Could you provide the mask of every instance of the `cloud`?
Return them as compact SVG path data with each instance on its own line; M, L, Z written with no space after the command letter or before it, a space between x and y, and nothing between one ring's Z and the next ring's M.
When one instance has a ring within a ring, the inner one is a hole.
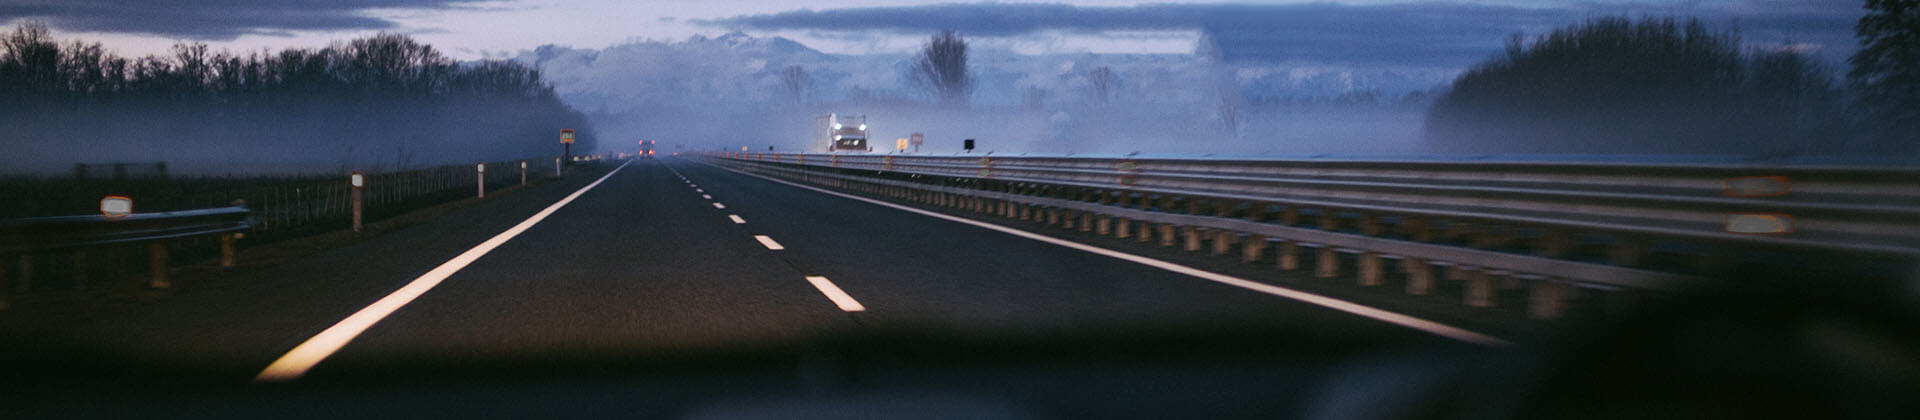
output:
M1083 7L1059 4L1015 4L991 3L805 10L690 21L697 24L742 29L771 30L856 31L919 35L950 29L970 36L991 37L1024 36L1046 31L1100 33L1149 30L1202 30L1215 37L1226 60L1240 62L1314 62L1364 66L1466 67L1499 51L1505 38L1515 33L1537 34L1594 16L1611 15L1699 16L1713 24L1729 27L1737 24L1750 40L1773 42L1789 38L1835 46L1850 40L1852 24L1861 15L1857 5L1833 0L1750 0L1746 1L1669 4L1633 3L1569 3L1554 7L1522 7L1444 2L1375 5L1305 4L1269 5L1231 4L1154 4L1125 7Z
M480 0L214 0L208 1L154 0L150 1L72 0L0 0L0 23L28 19L45 20L58 29L75 31L146 34L204 40L231 40L243 35L287 35L289 31L338 30L374 30L395 28L395 22L363 14L371 9L449 9Z

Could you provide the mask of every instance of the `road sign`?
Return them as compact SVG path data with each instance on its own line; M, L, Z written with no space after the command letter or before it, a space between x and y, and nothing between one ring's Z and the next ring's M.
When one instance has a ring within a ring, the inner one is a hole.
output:
M900 151L905 151L908 147L910 142L908 138L898 138L896 141L896 148Z
M350 179L350 184L353 189L364 189L365 185L364 175L360 172L351 172Z
M911 145L918 146L924 144L924 137L923 133L919 133L911 133L909 139Z
M108 195L101 200L100 205L100 210L104 216L115 218L129 216L133 210L131 197L116 195Z
M575 137L575 130L571 129L562 129L561 132L561 142L565 144L570 144L574 143Z
M965 139L963 143L963 147L966 151L970 152L975 149L975 139Z

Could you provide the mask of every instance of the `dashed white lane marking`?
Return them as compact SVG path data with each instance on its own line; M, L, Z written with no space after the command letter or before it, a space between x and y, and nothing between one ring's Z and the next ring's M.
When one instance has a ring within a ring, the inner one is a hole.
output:
M711 201L712 197L709 195L704 194L702 195L703 199L710 199Z
M771 237L764 235L755 235L754 238L770 250L784 250L783 246L775 241Z
M806 280L810 283L837 305L842 310L848 312L860 312L865 310L863 305L839 288L827 278L822 276L805 276Z
M713 167L748 176L803 189L987 229L1029 239L1149 266L1163 270L1299 301L1430 333L1457 340L1488 346L1507 346L1512 344L1505 340L1428 320L1342 300L1199 269L1156 259L1055 238L994 224L967 219L868 198L823 189L736 170L716 165L706 164Z
M256 376L255 382L275 382L295 380L302 376L318 363L331 356L369 328L433 288L449 277L496 248L524 232L617 173L628 164L624 162L621 166L551 205L518 224L447 261L372 304L356 312L298 345L272 363Z
M718 208L723 209L726 207L721 203L715 202L717 203L713 203L714 207Z
M729 215L729 217L734 223L738 224L742 224L746 223L744 219L737 215Z
M696 188L696 192L699 192L704 193L704 190L702 189Z

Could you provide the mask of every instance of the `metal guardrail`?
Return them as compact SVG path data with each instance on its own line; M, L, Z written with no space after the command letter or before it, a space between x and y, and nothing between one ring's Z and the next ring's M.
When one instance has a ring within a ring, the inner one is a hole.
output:
M243 231L251 227L249 217L252 213L242 205L222 208L134 214L118 217L99 215L44 217L0 221L0 255L62 251L71 249L118 244L165 240L229 232Z
M1910 253L1920 248L1920 168L1782 167L1719 165L1504 162L1429 162L1299 161L1026 157L995 157L735 153L722 155L747 160L931 175L1213 197L1360 211L1386 212L1498 223L1508 222L1573 229L1741 243L1817 247L1879 253ZM1732 213L1787 213L1794 217L1795 233L1783 237L1725 233L1726 216ZM1785 176L1792 180L1792 194L1767 198L1723 197L1726 179L1744 176Z
M1397 162L1356 162L1094 158L1057 158L720 153L705 156L760 173L942 205L1140 239L1157 236L1166 247L1183 238L1189 252L1210 241L1216 254L1228 254L1237 244L1248 262L1263 259L1270 244L1278 244L1274 259L1283 270L1300 267L1299 247L1318 248L1316 275L1337 276L1340 253L1356 255L1360 284L1380 285L1383 260L1397 260L1408 277L1408 293L1430 293L1434 266L1444 267L1446 278L1466 280L1466 305L1491 306L1498 289L1531 286L1529 313L1540 319L1558 317L1575 285L1645 291L1678 290L1695 283L1686 273L1651 268L1646 256L1676 252L1657 247L1692 249L1689 263L1708 270L1748 251L1790 254L1827 264L1822 258L1860 258L1909 264L1920 254L1920 168L1768 167L1720 165ZM1765 236L1724 232L1729 213L1791 213L1797 226L1791 235ZM1726 179L1744 176L1787 176L1794 192L1777 198L1722 197ZM1599 260L1570 257L1576 247L1601 249Z
M250 229L252 212L241 204L232 207L149 213L137 213L120 216L97 215L42 217L0 221L0 256L71 251L116 245L146 243L149 249L149 284L153 287L168 287L168 261L166 241L209 235L220 235L221 245L221 265L228 268L234 264L234 243L240 232ZM5 298L9 288L25 288L20 285L0 285L0 310L7 306ZM0 266L0 279L6 279L4 266ZM22 283L31 277L21 274Z

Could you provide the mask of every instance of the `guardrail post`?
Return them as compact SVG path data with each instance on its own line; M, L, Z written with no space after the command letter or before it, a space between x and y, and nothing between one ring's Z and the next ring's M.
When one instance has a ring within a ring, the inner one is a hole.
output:
M1364 251L1359 255L1358 266L1358 284L1362 286L1378 286L1383 284L1384 278L1382 258L1378 253L1371 251Z
M1096 234L1103 236L1111 234L1111 229L1112 219L1110 215L1104 213L1100 213L1095 215L1095 228ZM1100 193L1098 203L1102 205L1109 205L1113 202L1112 193L1104 191Z
M169 288L170 284L168 277L168 250L164 242L155 241L148 244L149 256L149 287L158 289Z
M1224 229L1218 229L1210 235L1213 239L1212 250L1214 255L1219 256L1223 256L1229 253L1238 233ZM1214 216L1221 218L1229 217L1232 211L1236 206L1235 202L1224 200L1214 200Z
M1277 269L1281 270L1290 271L1299 269L1299 242L1289 239L1282 239L1278 248L1277 255Z
M1488 270L1482 269L1473 272L1467 280L1465 287L1465 305L1472 307L1491 307L1495 306L1493 281L1489 276Z
M1264 235L1250 234L1243 245L1243 262L1250 263L1257 263L1262 257L1268 244L1268 237ZM1261 222L1265 217L1267 206L1261 203L1256 203L1251 206L1245 219L1252 222Z
M1339 266L1338 251L1331 244L1324 244L1318 249L1316 265L1316 277L1321 278L1332 278L1338 276Z
M1184 240L1184 251L1196 252L1201 250L1201 240L1199 231L1197 227L1190 225L1184 225L1180 227ZM1200 215L1200 204L1198 198L1188 197L1184 199L1186 206L1186 214L1193 215Z
M236 262L236 255L235 244L238 234L236 233L223 233L219 235L220 247L220 267L225 268L230 268L235 266Z
M1412 295L1426 295L1431 293L1433 284L1433 277L1431 267L1426 261L1420 258L1408 257L1402 257L1401 263L1407 276L1406 293Z

